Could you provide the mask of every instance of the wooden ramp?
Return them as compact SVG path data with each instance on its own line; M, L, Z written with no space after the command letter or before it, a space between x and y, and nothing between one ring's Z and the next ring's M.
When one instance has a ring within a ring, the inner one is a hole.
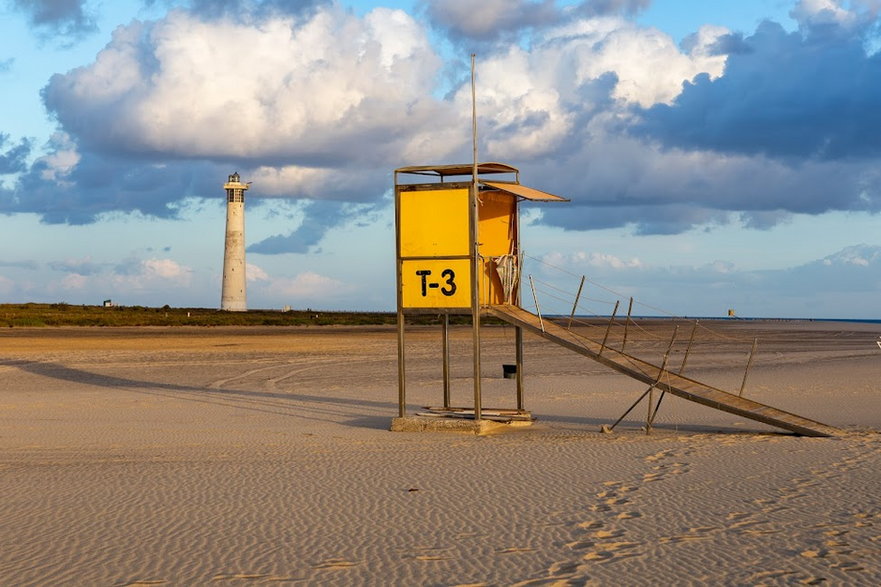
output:
M543 320L538 316L516 306L503 305L485 308L488 313L504 321L532 332L573 351L597 361L621 373L684 399L806 436L820 437L841 435L842 430L726 392L665 369L580 336L548 320Z

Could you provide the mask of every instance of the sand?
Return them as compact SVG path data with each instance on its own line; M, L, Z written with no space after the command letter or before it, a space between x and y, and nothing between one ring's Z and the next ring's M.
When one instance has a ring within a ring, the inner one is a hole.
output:
M743 395L845 429L841 438L802 438L672 397L665 398L651 436L640 430L646 407L642 403L611 435L598 433L625 411L645 387L536 337L526 336L526 405L539 420L532 427L484 437L452 433L394 433L386 431L397 410L396 333L390 328L218 329L10 329L0 334L0 585L249 585L280 584L379 585L788 584L881 584L881 349L876 345L881 325L809 322L735 322L712 325L688 359L689 375L725 389L739 390L752 337L761 340ZM410 410L441 401L439 331L435 328L408 329L408 398ZM501 364L513 361L513 329L484 328L484 407L513 407L514 381L502 378ZM470 403L470 330L453 331L453 403ZM669 338L669 323L649 326L629 343L644 357L660 361ZM684 355L679 346L670 361L677 366Z

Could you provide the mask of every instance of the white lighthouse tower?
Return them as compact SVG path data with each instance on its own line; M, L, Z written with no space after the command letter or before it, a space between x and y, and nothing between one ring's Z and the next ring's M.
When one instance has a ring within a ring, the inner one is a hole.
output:
M228 177L228 181L224 186L227 198L226 230L221 303L221 310L230 311L247 311L246 296L245 252L244 229L244 193L250 185L241 182L237 172Z

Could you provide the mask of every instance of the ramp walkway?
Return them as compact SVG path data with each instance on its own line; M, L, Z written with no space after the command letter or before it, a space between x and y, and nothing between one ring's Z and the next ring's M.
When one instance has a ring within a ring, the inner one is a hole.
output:
M732 394L670 371L580 336L552 322L514 305L499 305L486 308L488 313L504 321L539 335L570 350L595 360L621 373L678 397L805 436L821 437L842 435L842 430Z

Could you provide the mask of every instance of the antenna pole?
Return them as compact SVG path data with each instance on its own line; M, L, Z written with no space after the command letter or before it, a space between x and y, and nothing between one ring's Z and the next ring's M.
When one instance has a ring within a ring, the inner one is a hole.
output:
M472 309L473 353L474 413L475 421L480 421L482 417L481 410L481 365L480 332L480 276L481 272L479 267L480 261L478 236L479 216L478 183L477 122L475 68L475 54L471 54L471 84L472 106L472 137L473 153L471 199L471 225L470 229L471 243L471 284L472 290L471 303Z
M476 97L476 71L475 66L476 54L471 53L471 86L472 108L472 140L473 162L472 172L474 185L476 187L478 172L478 137L477 120Z

